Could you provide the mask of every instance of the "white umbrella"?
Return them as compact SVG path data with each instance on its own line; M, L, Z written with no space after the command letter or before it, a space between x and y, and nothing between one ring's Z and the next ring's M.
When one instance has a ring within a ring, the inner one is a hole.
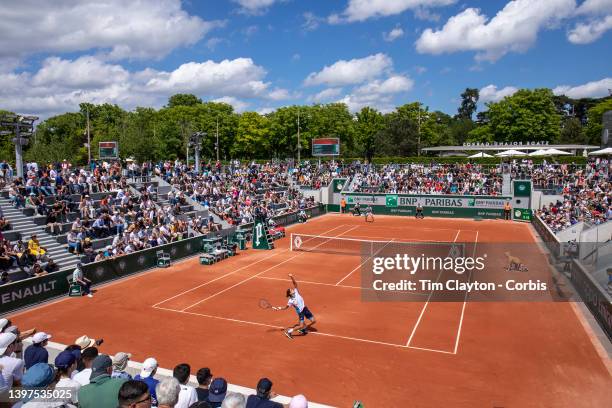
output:
M490 157L494 157L486 153L482 152L481 152L470 156L467 157L470 158L477 158Z
M588 153L588 155L612 155L612 147L608 147L600 150L598 150Z
M546 151L548 150L540 149L538 150L537 150L528 154L530 157L545 156L550 154Z
M555 156L560 155L571 155L571 153L552 148L545 150L545 151L547 155Z
M509 150L499 153L495 155L499 157L520 156L524 156L527 154L526 153L519 151L511 149Z

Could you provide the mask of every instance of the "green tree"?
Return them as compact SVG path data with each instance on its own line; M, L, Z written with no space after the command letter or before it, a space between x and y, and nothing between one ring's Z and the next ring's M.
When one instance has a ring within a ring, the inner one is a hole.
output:
M0 133L0 161L5 160L9 162L14 164L15 160L14 146L11 140L13 136L10 134L4 134ZM0 118L5 115L15 113L0 109ZM4 128L0 126L0 131L8 131L11 129Z
M269 147L270 137L270 119L255 112L245 112L239 116L237 130L233 145L230 152L232 157L249 158L266 158Z
M475 88L466 88L464 92L461 95L461 104L458 110L457 118L462 119L466 119L471 121L474 113L476 112L478 100L479 100L479 90Z
M582 124L578 118L568 118L563 121L561 130L560 135L557 142L562 143L568 143L572 144L577 143L589 143L586 139Z
M367 161L371 161L377 149L377 138L379 138L385 124L383 115L375 109L368 107L364 107L361 111L356 114L356 129L355 133L357 146L361 154Z
M316 138L327 137L340 139L342 151L352 149L354 140L354 124L353 117L350 112L347 105L343 103L331 103L329 104L317 105L304 109L308 117L307 125L301 129L306 129L306 136L305 140L307 149L311 144L311 139Z
M170 108L180 106L194 106L202 103L202 100L196 96L192 94L176 94L169 97L168 103L166 107Z
M606 99L594 106L588 110L588 120L587 125L585 131L587 139L589 143L599 145L601 136L603 129L603 114L608 111L612 110L612 97Z
M84 145L86 143L85 128L85 117L79 113L67 113L51 117L40 123L37 127L35 134L31 139L31 144L26 151L24 156L26 160L34 160L42 163L51 162L58 162L65 159L70 160L79 164L85 164L87 161L86 149Z
M470 139L487 137L499 142L530 141L553 141L559 138L561 119L553 101L553 95L551 89L539 89L531 90L523 89L497 103L487 103L488 110L485 115L487 122L480 127L470 132Z

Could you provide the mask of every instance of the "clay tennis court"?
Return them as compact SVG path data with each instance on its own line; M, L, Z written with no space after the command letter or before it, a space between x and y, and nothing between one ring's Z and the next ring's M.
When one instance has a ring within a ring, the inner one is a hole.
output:
M357 399L367 407L586 407L607 406L612 397L609 361L602 359L571 302L472 302L468 301L436 302L424 293L421 300L406 302L362 302L361 257L344 254L290 251L290 237L275 241L276 249L269 251L248 250L212 266L201 266L196 257L98 288L95 298L67 298L13 316L21 328L35 327L51 333L55 342L71 343L82 334L106 340L100 351L107 353L129 351L137 362L154 355L163 367L170 368L183 361L195 368L210 366L215 376L223 376L231 383L253 388L262 375L272 378L276 393L287 395L303 393L316 402L347 408ZM462 242L471 243L512 242L535 243L534 235L527 224L509 222L438 219L415 220L401 217L377 216L374 223L365 224L363 218L330 214L287 228L287 232L343 238L416 242ZM258 306L261 297L278 306L287 303L283 293L290 284L287 273L295 274L306 303L317 318L316 331L289 341L280 330L296 323L295 311L267 311ZM548 275L546 258L543 254L530 265Z

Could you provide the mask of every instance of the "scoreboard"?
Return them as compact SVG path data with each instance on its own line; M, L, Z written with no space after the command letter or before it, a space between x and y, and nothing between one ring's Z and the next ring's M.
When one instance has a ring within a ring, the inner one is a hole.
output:
M340 142L338 138L318 138L312 140L312 157L321 156L340 156Z

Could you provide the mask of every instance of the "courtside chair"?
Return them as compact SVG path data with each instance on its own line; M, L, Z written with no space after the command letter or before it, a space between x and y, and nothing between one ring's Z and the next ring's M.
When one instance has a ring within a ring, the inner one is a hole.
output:
M72 276L68 275L66 278L68 282L69 286L69 290L68 295L70 297L79 297L83 295L83 293L82 288L80 284L76 282L73 282Z
M169 267L171 263L171 261L170 254L163 251L164 250L160 250L156 252L157 256L157 266L160 267Z

